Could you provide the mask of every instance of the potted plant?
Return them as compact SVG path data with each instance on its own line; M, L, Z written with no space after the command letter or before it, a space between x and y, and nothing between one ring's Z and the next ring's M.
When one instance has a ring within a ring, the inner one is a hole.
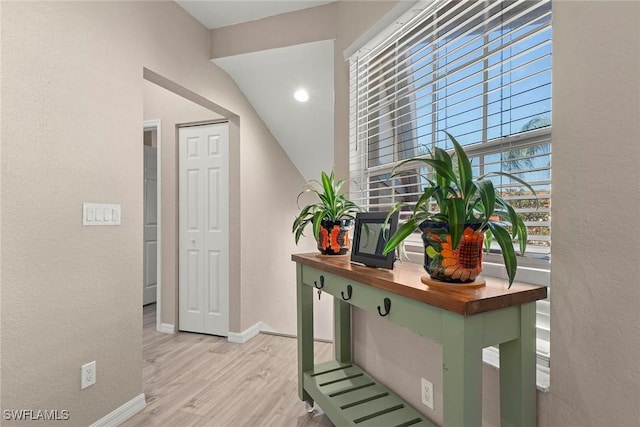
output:
M433 279L448 282L473 282L482 269L482 255L483 241L488 250L490 238L495 238L501 248L510 288L516 275L517 263L513 240L518 239L521 255L526 251L527 231L523 221L511 205L496 193L491 176L505 176L527 187L535 196L535 192L529 184L512 174L503 172L491 172L474 179L471 164L463 148L451 134L445 132L454 145L454 155L440 148L435 148L429 158L410 159L401 163L394 168L392 177L401 174L408 164L424 164L433 170L432 179L424 177L427 183L409 218L391 237L384 250L385 254L393 250L418 228L422 231L422 236L425 247L425 269ZM403 203L394 205L392 213L400 209ZM434 201L437 209L430 208Z
M344 183L343 179L336 183L333 170L329 176L325 172L321 172L321 182L311 180L297 198L298 205L301 196L306 193L314 194L318 201L303 207L293 223L292 230L297 244L307 225L312 224L314 236L321 254L328 255L345 255L349 249L349 231L353 226L353 221L357 212L362 212L362 209L343 195L339 193Z

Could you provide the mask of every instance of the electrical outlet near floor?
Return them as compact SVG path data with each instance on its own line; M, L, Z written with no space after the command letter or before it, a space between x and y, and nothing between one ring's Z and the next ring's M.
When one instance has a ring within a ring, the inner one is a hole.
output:
M97 362L93 361L81 366L81 389L84 389L96 383L96 363Z
M433 410L434 408L433 385L432 383L423 378L421 380L421 393L422 403L426 406Z

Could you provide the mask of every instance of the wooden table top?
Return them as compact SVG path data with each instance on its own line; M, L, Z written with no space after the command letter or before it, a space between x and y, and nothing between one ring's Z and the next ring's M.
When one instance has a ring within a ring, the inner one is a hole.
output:
M347 256L322 256L318 253L292 255L292 261L306 265L384 290L399 295L466 316L544 299L547 297L547 287L516 282L508 289L508 281L499 278L483 277L486 281L486 286L474 289L464 288L457 288L453 283L450 289L432 289L421 281L421 277L427 274L421 265L405 262L395 262L393 270L373 268L351 262Z

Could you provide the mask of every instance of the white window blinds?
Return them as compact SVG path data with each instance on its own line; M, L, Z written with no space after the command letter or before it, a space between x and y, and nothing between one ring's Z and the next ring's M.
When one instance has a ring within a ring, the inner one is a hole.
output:
M465 147L473 163L475 173L481 174L491 171L508 171L532 184L538 195L538 205L531 193L514 181L496 177L494 183L505 198L523 215L528 227L530 254L548 260L550 252L551 96L551 5L549 1L450 1L427 3L424 10L382 42L359 51L350 59L351 86L350 197L372 211L387 210L397 202L415 202L422 190L420 174L428 174L428 170L415 170L415 175L390 180L391 169L402 160L425 155L435 147L452 149L443 131L451 132Z
M509 172L530 183L537 193L537 203L531 192L517 182L499 176L493 179L495 186L523 217L529 234L526 262L519 258L519 265L527 265L548 272L550 259L551 147L551 4L549 0L492 1L422 1L390 29L358 51L350 59L350 198L370 211L388 211L397 202L415 203L422 191L428 169L418 168L401 177L390 179L392 169L403 160L427 155L436 147L452 149L444 130L450 132L465 147L477 175L493 171ZM539 326L547 325L538 335L548 341L548 305L539 307ZM423 257L418 233L408 240L408 251ZM501 256L488 256L489 261L501 262ZM491 252L499 252L497 245Z

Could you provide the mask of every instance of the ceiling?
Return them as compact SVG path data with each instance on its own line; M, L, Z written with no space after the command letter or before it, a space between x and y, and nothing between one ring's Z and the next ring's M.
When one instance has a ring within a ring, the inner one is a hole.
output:
M319 179L321 171L329 171L333 166L334 110L334 72L333 68L334 56L334 42L329 40L215 59L214 62L232 76L249 101L305 179ZM294 99L294 91L304 88L309 94L309 100L303 104Z
M178 4L201 23L210 29L218 28L268 17L331 3L336 0L321 1L311 0L286 0L282 1L266 0L209 0L191 1L177 0L176 3Z
M222 68L232 77L301 174L306 180L319 179L320 172L331 170L333 166L334 112L334 74L333 63L334 59L333 40L328 40L213 59L213 62ZM323 5L333 1L291 0L287 1L255 0L217 1L177 1L177 3L204 25L211 29L246 22L279 14ZM297 102L293 96L294 92L302 87L308 91L310 98L306 103Z

